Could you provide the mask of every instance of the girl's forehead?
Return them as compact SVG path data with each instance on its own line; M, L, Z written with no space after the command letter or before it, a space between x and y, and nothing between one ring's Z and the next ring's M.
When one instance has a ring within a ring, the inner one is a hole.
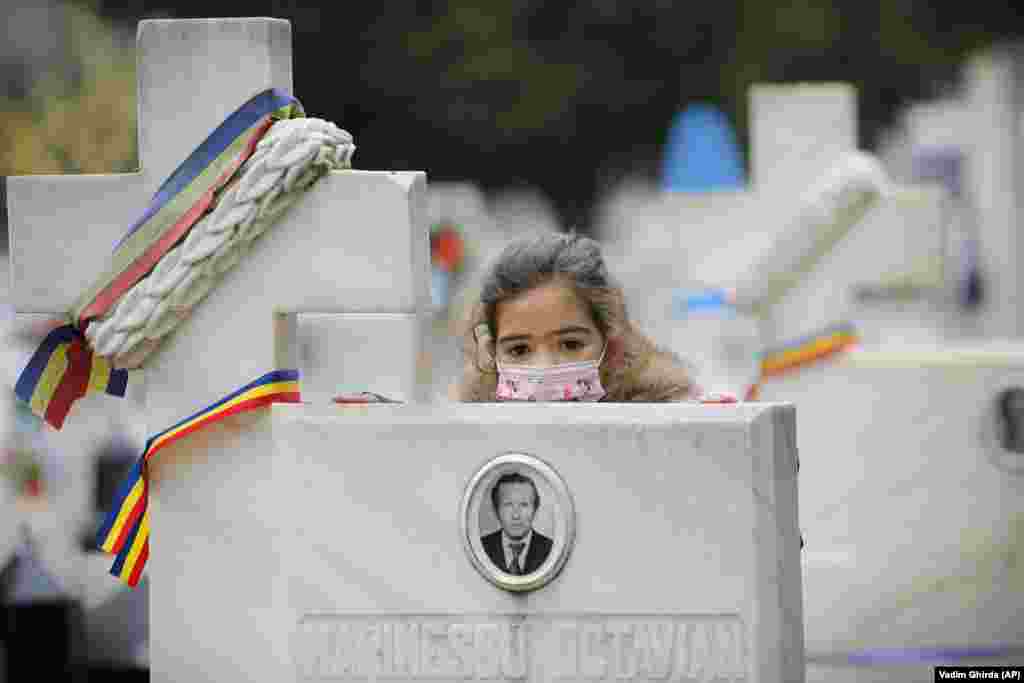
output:
M502 335L521 333L543 334L571 324L593 327L588 311L583 301L577 296L572 287L562 283L553 282L533 288L519 295L498 304L496 311L496 321Z

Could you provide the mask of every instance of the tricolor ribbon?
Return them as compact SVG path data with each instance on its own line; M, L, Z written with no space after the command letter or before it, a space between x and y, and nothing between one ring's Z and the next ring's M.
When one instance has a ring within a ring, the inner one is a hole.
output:
M110 573L133 587L137 584L149 555L149 540L150 530L148 501L149 487L147 472L149 464L162 449L194 432L229 416L275 403L300 403L300 394L297 370L274 370L147 440L142 454L122 484L111 512L98 533L97 544L103 551L117 555Z
M793 371L829 357L855 346L860 341L852 323L844 322L775 348L766 350L762 355L761 372L761 380ZM761 385L760 381L748 390L745 400L751 401L758 400Z
M90 391L101 392L116 396L123 397L126 391L128 371L124 369L114 369L107 359L93 354L90 350L84 335L71 325L63 325L49 332L35 352L15 385L15 395L29 405L33 413L59 430L73 403Z
M255 96L230 115L171 175L156 192L148 208L115 246L110 267L74 304L69 314L69 323L51 332L44 340L19 378L16 387L16 395L29 404L33 412L57 429L61 428L72 404L92 389L123 397L127 379L127 370L113 370L108 361L94 355L83 334L91 320L107 313L129 289L150 273L164 255L187 236L190 230L212 206L217 195L235 176L275 121L305 116L301 104L293 97L276 89L268 89Z
M762 376L767 377L779 375L833 355L856 344L858 339L854 326L850 323L840 323L824 330L773 349L769 349L762 355Z

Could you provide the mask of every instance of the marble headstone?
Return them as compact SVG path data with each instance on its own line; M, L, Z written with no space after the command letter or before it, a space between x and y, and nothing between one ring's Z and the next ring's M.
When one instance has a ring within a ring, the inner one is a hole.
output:
M803 681L803 654L793 410L783 406L608 405L464 406L285 406L216 426L164 459L159 467L152 567L154 648L174 648L178 656L153 669L153 680L612 680ZM511 451L544 460L564 478L575 507L576 539L561 574L534 592L514 593L497 588L477 572L464 546L460 503L475 471L488 460ZM243 446L253 432L273 442L273 451L254 459Z

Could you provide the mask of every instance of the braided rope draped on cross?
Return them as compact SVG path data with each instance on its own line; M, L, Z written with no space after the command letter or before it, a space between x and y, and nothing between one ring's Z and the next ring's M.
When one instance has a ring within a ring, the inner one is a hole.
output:
M181 245L168 251L149 275L129 290L109 313L93 320L86 331L86 336L97 354L111 359L116 367L138 367L162 338L172 331L209 292L220 276L236 265L246 250L316 179L330 170L349 167L354 149L351 135L328 121L307 118L277 121L259 142L254 153L240 169L239 179L220 194L215 208L195 225Z

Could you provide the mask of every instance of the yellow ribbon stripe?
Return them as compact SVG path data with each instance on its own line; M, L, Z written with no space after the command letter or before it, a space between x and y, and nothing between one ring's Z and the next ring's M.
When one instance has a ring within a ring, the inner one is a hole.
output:
M298 372L294 370L277 370L269 373L148 440L144 451L121 489L119 501L98 534L98 544L105 552L118 554L110 573L135 586L148 559L149 547L149 518L147 469L150 461L161 449L197 430L233 414L240 413L277 402L297 402L299 398Z
M45 415L48 404L68 367L67 351L68 345L63 343L55 349L46 366L32 395L30 406L35 414L41 416Z
M117 576L131 585L135 585L143 567L143 562L146 558L144 554L148 554L148 544L150 532L149 509L148 505L140 522L139 528L131 547Z
M765 353L762 363L762 376L773 376L808 364L842 350L858 342L858 338L852 327L844 326L842 328L825 333L791 345L778 351Z
M101 545L102 550L108 553L116 552L114 545L117 538L119 538L133 510L144 492L145 486L145 479L140 477L135 483L130 492L122 504L115 521L107 538Z
M240 404L274 394L299 392L299 381L286 381L256 387L217 407L215 411L205 412L157 437L144 455L147 461L158 451L184 434L219 418Z
M92 359L89 382L88 386L90 391L100 392L101 393L106 391L110 376L111 367L109 361L102 356L94 355Z

